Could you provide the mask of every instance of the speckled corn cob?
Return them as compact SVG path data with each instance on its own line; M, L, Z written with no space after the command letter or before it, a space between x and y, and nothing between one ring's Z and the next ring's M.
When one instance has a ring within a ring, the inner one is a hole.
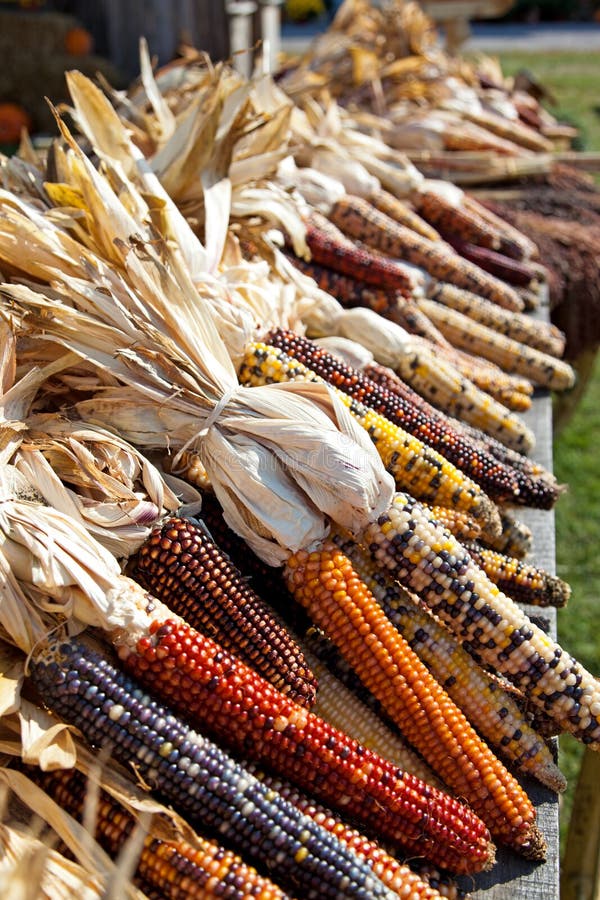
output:
M428 222L442 232L483 247L506 252L508 240L489 219L483 217L478 210L462 204L458 205L450 203L443 194L428 190L417 189L411 193L411 200L422 217ZM514 241L510 245L511 253L516 258L522 258L521 246Z
M486 297L507 309L518 310L523 309L523 302L512 288L455 253L444 241L432 241L401 225L385 214L376 209L367 201L361 198L349 195L334 204L328 217L343 233L393 257L401 259L421 267L437 279L450 282Z
M317 681L309 668L301 650L267 604L261 599L199 523L189 519L173 517L154 529L146 541L129 562L129 571L134 579L194 627L218 641L224 648L237 655L269 681L300 704L310 706L315 700Z
M545 843L535 824L535 810L522 789L473 729L463 714L429 672L386 616L380 605L355 572L349 559L335 544L328 542L314 552L300 551L288 557L285 572L288 587L298 602L306 608L312 620L332 640L363 682L372 692L409 741L455 794L465 799L484 820L496 838L532 858L544 858Z
M499 238L498 250L508 256L513 256L518 259L535 259L540 255L537 245L525 234L486 207L486 205L466 192L463 196L463 204L465 208L474 212L482 219L493 226Z
M444 306L434 301L422 298L417 301L421 309L438 326L453 345L491 360L502 367L505 371L519 374L538 385L554 390L564 390L573 386L575 379L573 369L566 363L500 334L457 311Z
M266 784L278 792L289 802L335 836L358 856L370 864L373 870L382 881L401 898L405 897L411 900L438 900L442 895L412 871L408 865L401 863L375 842L344 822L331 810L308 797L288 782L250 766L251 771Z
M565 344L565 336L557 327L551 324L535 320L524 314L504 310L486 299L447 283L434 281L429 286L428 295L432 300L457 311L505 336L549 355L559 357L563 355Z
M489 863L488 833L481 821L465 806L398 768L283 695L260 676L207 637L196 632L180 619L164 619L154 597L149 599L156 617L143 637L119 636L118 652L125 668L190 721L195 721L238 754L248 756L289 779L323 801L343 809L349 816L408 852L422 855L454 871L475 871Z
M360 247L348 240L342 235L337 236L332 230L319 227L313 222L308 223L305 238L314 262L373 285L379 288L386 288L401 292L409 296L411 291L411 283L403 268L388 257L369 248Z
M378 210L385 214L398 223L433 241L440 240L440 235L433 227L410 206L385 190L380 190L373 193L369 198L370 203Z
M398 494L387 512L366 529L363 536L364 543L380 565L386 567L394 578L421 597L436 615L455 632L466 648L502 674L524 692L531 703L553 718L561 727L595 749L600 749L600 683L528 618L519 606L500 591L474 562L467 550L446 531L429 520L425 511L407 495Z
M109 746L114 757L127 767L132 766L147 785L205 833L218 833L222 841L263 869L270 870L277 882L309 898L339 898L340 890L357 900L370 900L374 897L391 900L388 890L360 860L331 835L260 782L213 743L205 739L145 693L142 688L79 637L41 647L29 664L32 680L41 697L60 718L78 727L87 741L95 747Z
M515 287L530 289L535 289L545 272L538 264L519 261L493 250L486 248L454 238L450 235L446 235L447 241L461 257L475 264L488 273Z
M319 690L313 711L336 728L349 734L362 744L395 764L401 769L440 789L444 788L431 770L408 746L398 733L390 730L384 722L337 678L318 658L310 655L311 668L319 677Z
M422 398L391 370L372 363L361 372L349 366L313 342L289 330L275 329L266 336L270 344L279 348L333 385L373 409L435 449L479 484L493 500L523 504L543 508L552 507L559 493L551 482L544 481L539 484L504 465L480 448Z
M476 541L481 534L481 529L477 522L472 519L466 514L449 507L422 505L429 512L430 516L453 534L459 541Z
M136 870L136 881L141 880L145 886L160 891L161 895L169 900L210 900L225 896L234 900L284 900L287 896L281 889L243 862L239 856L211 841L196 835L193 846L184 840L174 841L162 840L149 836L144 839ZM95 807L95 839L115 859L133 831L135 819L106 792L100 792ZM84 811L87 780L78 770L69 769L43 773L39 770L27 772L61 808L81 822Z
M566 582L542 569L502 553L468 542L466 546L476 563L499 589L517 602L544 607L550 606L557 607L564 607L571 596L571 588Z
M439 505L449 505L468 512L487 530L493 531L500 527L495 506L479 487L439 453L355 398L336 388L337 396L363 428L367 431L388 471L393 475L398 485L420 499ZM257 342L248 345L238 373L239 383L251 386L294 380L323 381L321 377L278 348Z
M481 543L493 550L500 552L518 559L524 559L531 551L533 544L533 535L531 529L506 511L501 510L500 514L502 530L500 535L496 537L486 537Z
M339 535L335 535L334 540L349 557L358 574L380 604L386 615L473 725L495 749L520 770L534 777L555 791L565 790L566 783L543 739L536 733L515 701L500 685L496 678L491 677L472 660L451 632L437 622L415 597L381 570L365 549Z

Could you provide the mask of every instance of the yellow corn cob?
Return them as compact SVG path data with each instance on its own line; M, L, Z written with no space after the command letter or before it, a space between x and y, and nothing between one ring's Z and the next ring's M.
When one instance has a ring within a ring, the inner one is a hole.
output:
M505 371L520 374L538 385L554 390L564 390L573 386L575 379L573 369L566 363L498 333L455 310L445 307L435 301L422 298L416 301L420 307L454 346L479 355L501 366Z
M395 196L384 190L379 190L369 197L370 202L376 209L385 214L398 223L433 241L440 240L440 236L433 226L423 218L407 203L400 200Z
M325 721L359 741L364 746L392 762L401 769L415 775L423 781L442 789L442 785L431 770L409 747L398 732L392 732L382 720L354 694L315 656L304 649L305 654L312 670L318 678L319 688L313 712Z
M533 448L535 440L532 432L519 418L460 374L456 369L443 362L428 350L415 349L406 353L398 362L396 370L403 380L424 398L443 411L480 429L515 450L525 453Z
M493 537L486 536L485 539L480 539L481 543L493 550L500 552L518 559L524 559L532 549L533 537L531 529L526 525L504 510L500 510L500 514L502 530L499 536Z
M524 304L514 290L458 255L445 242L429 240L400 224L375 208L367 201L358 197L348 196L334 203L328 217L346 234L369 245L382 252L422 267L433 277L454 283L487 297L507 309L521 310Z
M379 603L386 615L473 725L491 745L522 771L534 777L555 791L563 791L566 786L566 781L557 767L545 742L534 730L512 696L500 687L497 679L491 677L473 661L451 632L434 619L415 596L408 592L381 570L364 548L336 533L334 540L344 551L364 583Z
M177 464L174 468L172 465L172 458L168 457L164 459L163 464L166 470L171 472L175 475L182 477L201 490L211 490L210 480L205 468L200 459L199 454L195 451L183 451L179 456Z
M561 357L565 347L565 336L557 327L549 323L537 321L524 314L505 310L484 298L448 283L432 281L428 290L428 296L433 300L459 312L497 332L552 356Z
M404 586L418 593L436 615L462 640L469 651L497 670L526 694L529 701L551 717L564 729L595 749L600 749L600 683L550 637L532 622L518 605L499 590L476 564L466 549L447 531L433 523L419 504L407 495L397 494L387 512L365 530L362 539L372 555Z
M566 605L571 595L571 588L566 582L542 569L497 551L468 543L467 548L476 562L494 584L515 601L532 605L562 607Z
M522 789L471 727L463 714L428 671L386 616L378 602L362 582L344 553L331 542L327 542L316 552L299 551L288 558L284 573L289 589L317 626L324 630L410 742L451 789L466 800L485 821L493 835L531 858L541 858L545 852L545 843L535 824L535 810Z
M484 530L496 530L499 525L495 506L479 487L438 453L378 413L338 389L333 388L341 401L366 431L375 445L385 466L404 489L423 500L438 505L448 505L467 512L481 523ZM301 363L274 347L256 342L248 345L238 373L239 383L251 386L294 380L323 382L321 378Z
M428 510L432 518L450 531L459 541L476 541L481 533L481 529L479 525L465 513L459 511L448 507L436 506L430 506L423 504L424 508Z

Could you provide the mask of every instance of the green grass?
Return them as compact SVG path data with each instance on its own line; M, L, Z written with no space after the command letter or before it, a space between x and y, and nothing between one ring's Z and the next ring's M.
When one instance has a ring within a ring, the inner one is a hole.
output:
M568 491L556 505L557 573L572 585L573 595L568 607L558 614L559 637L562 645L595 674L600 674L600 448L600 358L598 358L585 392L570 421L556 438L554 447L555 471L559 480L568 485ZM583 150L600 150L600 55L596 53L525 53L503 54L500 61L507 76L525 67L556 96L557 106L550 111L582 129ZM560 740L560 765L569 780L569 788L564 798L561 816L561 844L563 851L575 786L583 749L576 741L566 737Z

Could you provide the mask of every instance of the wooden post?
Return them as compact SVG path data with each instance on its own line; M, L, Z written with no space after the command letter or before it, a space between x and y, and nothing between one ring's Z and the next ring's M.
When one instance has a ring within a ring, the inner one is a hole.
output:
M250 78L253 66L253 17L258 5L252 0L234 0L227 3L227 12L229 16L230 50L233 57L233 67L246 78Z
M281 50L281 6L285 0L261 0L261 31L263 43L263 72L274 72L278 67L278 63Z
M570 819L566 851L561 874L561 900L597 900L600 895L600 754L587 748L584 754L576 789L573 807Z

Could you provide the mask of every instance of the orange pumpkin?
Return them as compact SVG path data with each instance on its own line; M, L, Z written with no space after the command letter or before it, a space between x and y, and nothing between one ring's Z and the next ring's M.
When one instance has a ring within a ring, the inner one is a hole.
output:
M66 51L69 55L80 56L84 56L90 54L93 48L93 38L90 32L86 29L80 26L76 26L69 29L66 33L64 42Z
M0 104L0 143L5 144L10 144L18 142L23 128L31 130L31 121L30 117L24 108L15 103L9 102L4 102Z

